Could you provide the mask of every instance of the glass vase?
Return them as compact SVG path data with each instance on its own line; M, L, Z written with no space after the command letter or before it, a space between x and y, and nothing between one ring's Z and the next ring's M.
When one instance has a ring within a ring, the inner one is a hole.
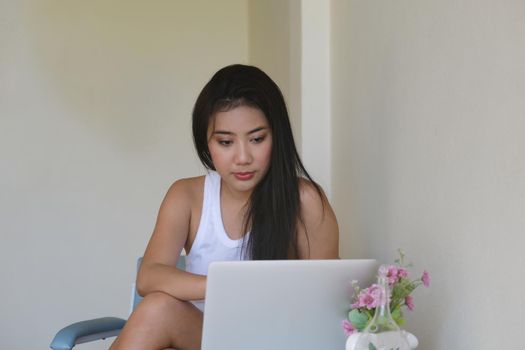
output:
M365 329L359 333L352 345L352 348L346 350L410 350L411 348L407 339L406 333L402 331L392 317L390 310L390 289L385 277L379 275L378 279L379 291L379 305L377 306L373 317Z

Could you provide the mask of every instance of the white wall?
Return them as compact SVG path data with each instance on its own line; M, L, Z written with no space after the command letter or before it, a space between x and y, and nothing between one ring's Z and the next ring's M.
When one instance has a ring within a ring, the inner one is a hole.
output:
M357 1L333 0L332 4L333 182L334 203L341 227L341 249L344 257L372 256L389 262L401 246L416 265L418 274L426 267L434 280L430 290L416 290L415 308L407 326L421 339L421 349L502 349L522 346L521 335L525 306L522 294L525 287L522 276L525 221L525 137L525 44L525 2L508 0L454 1L383 1L375 0Z
M286 101L297 147L301 149L301 55L301 0L249 0L249 58L250 64L257 66L267 73L281 89Z
M305 166L316 182L322 186L328 198L331 199L332 192L331 173L331 144L330 57L330 1L301 0L301 45L301 103L302 159Z
M220 1L111 2L32 1L0 3L0 262L0 299L0 336L3 348L45 348L58 328L77 319L107 315L126 316L134 258L142 253L154 223L156 212L167 186L176 178L202 173L191 144L189 115L195 96L214 70L225 64L250 61L268 71L287 95L295 128L302 144L317 140L301 139L301 83L300 70L303 35L301 18L304 2ZM498 349L517 345L524 307L521 276L525 194L525 162L522 155L525 105L522 95L525 90L524 5L522 1L429 1L331 0L331 114L333 204L341 226L341 252L343 257L374 257L389 262L398 246L404 248L419 269L428 268L433 278L432 289L416 291L416 309L406 326L420 337L422 349ZM274 19L277 30L257 33L258 14ZM286 38L263 41L256 36L288 34ZM83 349L104 349L108 343L82 346ZM288 11L289 28L279 11ZM504 334L496 339L488 336L493 331ZM269 12L253 12L260 5Z
M198 92L217 69L227 64L248 62L248 6L246 0L214 1L88 1L0 1L0 265L0 347L5 349L46 348L57 330L69 323L80 319L111 315L126 317L135 259L142 254L154 224L157 210L168 186L177 178L203 173L193 149L190 126L191 109ZM105 349L108 342L82 346L86 349Z

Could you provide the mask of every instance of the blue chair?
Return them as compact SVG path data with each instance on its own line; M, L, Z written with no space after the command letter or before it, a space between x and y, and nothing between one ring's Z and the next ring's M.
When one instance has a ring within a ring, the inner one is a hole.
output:
M54 350L71 350L75 345L117 336L125 325L126 320L115 317L104 317L77 322L62 328L55 336L49 347ZM133 311L143 298L137 292L135 285L133 283L132 298L132 309ZM177 268L185 269L185 256L181 256L177 264ZM137 273L139 269L143 258L139 258L137 262Z

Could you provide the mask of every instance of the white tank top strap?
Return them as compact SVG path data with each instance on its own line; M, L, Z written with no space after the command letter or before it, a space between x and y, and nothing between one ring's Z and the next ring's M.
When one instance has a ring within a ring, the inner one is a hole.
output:
M248 234L244 239L234 240L230 239L225 230L222 219L220 200L221 180L219 173L212 171L205 176L204 187L203 202L200 221L196 236L189 252L186 257L186 271L200 275L207 275L209 264L215 261L223 261L244 260L248 259L248 254L246 250L246 245ZM204 311L204 301L192 301L193 304L202 311Z
M202 275L207 275L208 267L211 262L220 261L241 260L246 259L246 246L247 236L243 239L234 240L229 237L226 232L223 225L220 202L221 179L218 173L211 171L205 177L203 201L202 212L197 233L190 251L187 255L186 271Z
M226 232L222 218L222 214L220 197L221 185L221 179L217 172L213 172L210 178L210 182L213 184L211 190L212 193L210 203L210 218L215 224L215 232L218 238L224 246L231 248L241 247L244 239L231 239Z

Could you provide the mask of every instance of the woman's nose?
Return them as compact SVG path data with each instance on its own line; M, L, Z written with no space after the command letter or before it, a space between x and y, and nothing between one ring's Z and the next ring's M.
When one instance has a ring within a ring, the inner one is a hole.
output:
M243 165L244 164L248 164L252 162L253 158L250 151L249 146L241 143L239 143L238 146L236 154L236 163L239 164Z

